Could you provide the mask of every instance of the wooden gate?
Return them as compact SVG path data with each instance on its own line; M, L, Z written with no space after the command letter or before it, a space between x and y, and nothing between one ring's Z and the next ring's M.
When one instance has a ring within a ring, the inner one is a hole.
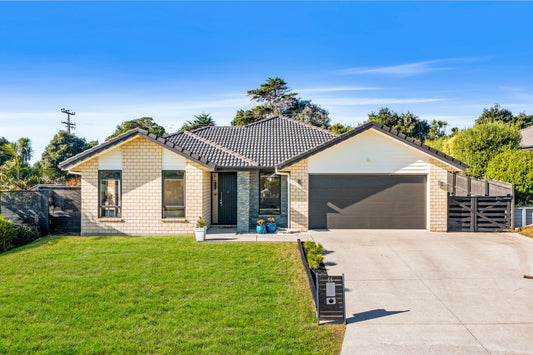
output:
M505 197L499 196L495 197L487 196L448 196L448 231L485 232L497 232L511 229L512 223L512 211L513 199L510 195Z

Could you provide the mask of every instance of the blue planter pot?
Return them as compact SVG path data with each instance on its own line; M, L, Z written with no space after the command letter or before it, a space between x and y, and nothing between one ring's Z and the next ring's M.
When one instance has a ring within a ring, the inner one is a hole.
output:
M256 230L258 234L265 234L266 232L266 226L264 225L260 226L256 226Z
M267 229L268 233L275 233L277 228L275 223L271 223L267 225Z

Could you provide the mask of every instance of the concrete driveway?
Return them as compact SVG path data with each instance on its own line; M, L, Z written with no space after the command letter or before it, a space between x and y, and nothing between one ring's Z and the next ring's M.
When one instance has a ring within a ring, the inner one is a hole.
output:
M348 323L342 354L394 353L423 354L427 353L494 354L533 354L533 279L524 279L524 274L533 275L533 240L516 234L460 233L434 233L425 231L337 230L335 231L311 231L312 238L323 244L328 253L324 256L330 274L345 273Z

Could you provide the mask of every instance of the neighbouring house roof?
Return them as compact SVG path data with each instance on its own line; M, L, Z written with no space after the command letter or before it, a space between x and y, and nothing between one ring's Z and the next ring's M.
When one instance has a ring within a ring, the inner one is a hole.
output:
M464 171L468 166L460 161L422 143L378 123L370 121L341 135L289 118L276 116L243 126L220 127L216 126L205 127L191 131L182 131L163 137L153 134L141 129L135 129L127 132L95 147L89 149L59 164L60 169L68 170L89 158L93 157L110 148L118 145L137 136L141 136L200 164L212 170L237 169L263 169L284 168L371 128L378 130L448 164Z
M520 138L521 136L520 147L523 149L533 149L533 126L531 126L520 130Z

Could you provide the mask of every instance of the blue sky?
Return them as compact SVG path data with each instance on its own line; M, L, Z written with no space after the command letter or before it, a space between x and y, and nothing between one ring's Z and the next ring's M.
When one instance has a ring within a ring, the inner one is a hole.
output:
M499 103L517 113L524 111L533 113L533 31L530 25L533 3L393 2L362 3L358 2L276 2L124 3L13 3L1 2L0 7L0 135L13 140L25 135L33 141L36 161L65 118L58 110L63 107L76 111L77 135L102 142L121 121L149 115L170 131L175 131L195 114L209 111L219 125L228 125L238 109L251 107L245 91L257 87L269 76L281 76L303 99L309 99L329 110L333 122L356 124L365 121L368 113L385 106L403 112L409 110L424 119L442 119L460 128L471 126L484 107Z

